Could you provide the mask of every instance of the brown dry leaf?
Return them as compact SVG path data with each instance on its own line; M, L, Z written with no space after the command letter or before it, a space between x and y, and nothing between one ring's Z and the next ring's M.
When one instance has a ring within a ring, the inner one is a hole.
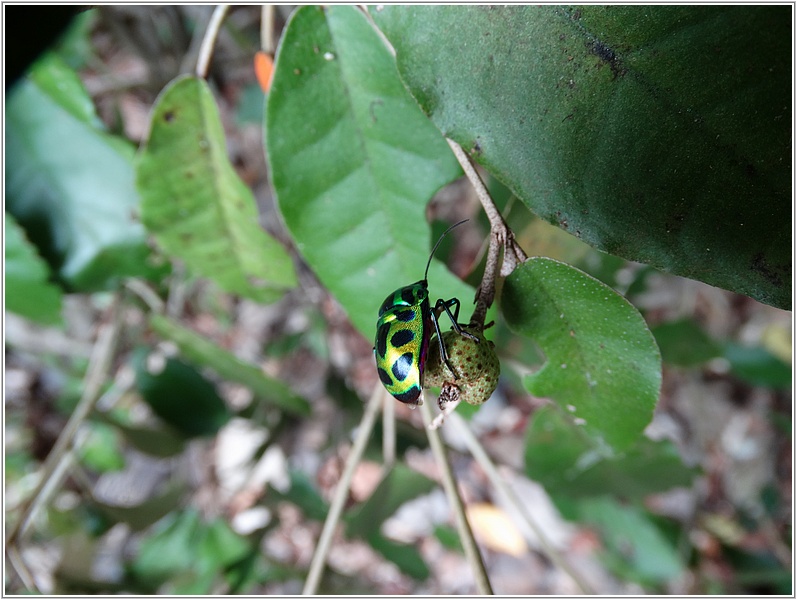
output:
M516 527L503 511L491 504L484 503L470 505L466 507L467 517L475 536L487 547L495 551L502 552L514 556L523 556L528 550L526 542Z

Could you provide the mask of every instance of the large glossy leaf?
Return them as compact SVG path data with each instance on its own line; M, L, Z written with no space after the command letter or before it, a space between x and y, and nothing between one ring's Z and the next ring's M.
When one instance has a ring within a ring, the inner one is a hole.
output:
M285 248L261 228L253 195L236 173L228 159L223 129L213 95L204 80L184 75L170 83L158 98L152 114L150 134L136 161L137 185L142 197L142 221L168 254L182 259L194 271L217 282L224 290L262 302L274 301L296 282L292 262Z
M305 399L296 395L282 382L268 377L256 366L241 360L231 353L219 347L195 332L180 325L161 315L151 315L150 323L156 332L177 344L181 352L185 357L199 366L208 366L216 371L224 379L237 382L246 386L260 399L300 416L310 415L310 405Z
M787 6L584 6L386 6L371 9L375 21L396 49L399 71L417 100L444 134L456 140L539 216L607 252L745 294L785 309L791 305L791 8Z
M439 132L429 123L400 82L393 57L363 14L352 7L332 6L325 8L307 6L299 8L289 21L278 50L275 72L266 107L266 148L279 207L298 249L324 284L342 304L355 326L369 339L373 336L379 306L391 291L421 279L430 248L430 229L425 218L425 205L436 190L458 175L459 168ZM434 297L461 297L466 305L474 293L436 262L429 271L430 290Z
M58 287L48 282L49 268L26 238L24 232L10 214L6 214L4 227L5 235L5 295L5 308L10 311L43 324L52 325L61 323L61 292Z
M661 384L661 358L654 339L638 311L624 298L606 285L576 269L552 259L533 257L517 268L506 280L500 305L511 329L535 340L545 354L546 362L541 369L526 377L524 382L528 390L536 396L552 398L592 435L620 451L632 444L651 420Z
M152 269L145 263L150 251L146 248L144 228L133 218L139 199L135 190L132 165L133 149L124 141L105 132L94 112L93 105L76 74L54 55L47 55L37 62L27 76L16 85L9 95L6 110L6 194L7 210L16 217L28 236L61 279L78 289L95 290L112 286L125 276L148 275Z
M567 420L561 412L553 407L545 407L535 412L526 433L525 456L526 475L542 485L552 497L569 501L604 495L640 502L646 495L664 491L677 486L690 486L696 471L685 466L676 448L668 441L655 442L643 437L626 452L617 456L607 456L578 426Z

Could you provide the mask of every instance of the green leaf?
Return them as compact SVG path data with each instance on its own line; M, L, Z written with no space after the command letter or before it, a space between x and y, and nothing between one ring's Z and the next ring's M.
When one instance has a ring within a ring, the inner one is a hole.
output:
M185 440L180 434L173 430L165 427L143 427L135 426L125 423L115 415L110 413L98 413L98 418L107 423L119 429L129 443L136 449L149 455L164 458L173 456L183 451L185 444Z
M50 269L37 253L35 247L26 240L24 232L10 214L6 213L4 229L5 235L5 309L45 325L58 325L62 323L61 310L62 290L48 282Z
M603 251L744 294L784 309L791 307L792 86L791 9L787 6L393 6L371 7L371 14L395 49L399 71L415 98L441 131L461 145L537 214Z
M184 357L198 365L211 367L224 379L235 381L247 386L257 397L265 402L271 403L299 416L307 416L311 412L309 403L303 398L293 393L284 383L268 377L257 367L243 361L189 329L182 326L161 315L153 314L150 318L151 327L160 335L176 343Z
M230 418L230 412L213 385L192 367L176 359L168 358L162 371L154 375L148 372L143 360L137 359L136 385L139 392L157 416L170 426L187 437L206 436L214 435Z
M581 521L596 525L601 532L606 548L604 557L609 565L624 578L635 580L644 583L666 583L681 576L684 566L677 550L658 528L644 511L635 507L622 505L608 498L602 497L580 502Z
M367 536L367 540L371 546L386 558L398 566L401 571L417 580L424 580L429 576L430 571L423 557L417 548L411 545L397 542L384 537L376 530L371 533Z
M367 538L372 532L378 531L384 521L396 512L399 507L406 502L431 491L435 487L435 483L431 480L401 463L396 463L384 477L367 501L356 508L348 517L346 531L348 536L359 536Z
M223 290L262 302L273 302L296 283L291 259L284 247L261 228L253 195L236 173L228 159L223 129L213 96L204 80L190 76L182 76L171 82L161 93L152 112L150 136L136 159L137 185L142 197L142 221L167 254L182 259L193 271L218 283Z
M16 217L30 239L60 278L78 290L90 291L110 288L126 276L150 276L154 270L145 262L149 256L143 227L134 219L139 200L134 186L132 164L133 150L126 141L108 134L102 129L91 102L76 74L54 55L47 55L35 64L29 75L11 91L6 109L6 192L7 210Z
M135 576L154 587L168 579L175 592L183 594L206 594L210 592L213 582L223 570L244 557L250 550L249 544L219 518L204 524L196 509L188 509L174 515L152 536L144 541L131 569Z
M272 488L273 494L278 498L283 499L300 508L307 518L322 521L326 518L329 508L328 504L316 489L307 475L301 471L291 470L289 473L291 487L287 491L283 492Z
M728 342L724 347L724 356L730 363L732 373L741 379L751 384L780 389L786 389L791 386L792 372L790 365L785 363L765 349L760 347L749 347Z
M303 6L293 14L283 34L276 59L275 72L266 107L266 148L279 208L301 254L320 279L342 305L358 330L369 339L374 335L378 309L385 297L396 289L422 279L430 248L430 229L425 218L425 206L435 191L458 175L459 168L445 141L420 111L399 80L393 56L363 14L351 6ZM433 297L471 299L474 292L436 262L430 269L429 279Z
M548 258L531 258L519 267L506 279L501 302L502 310L511 329L536 341L548 359L542 368L524 379L525 386L534 396L551 398L574 416L587 432L618 450L630 447L652 418L661 383L660 355L652 336L640 314L627 300L599 281L572 267Z
M579 428L554 407L544 407L535 412L526 432L525 455L525 473L532 479L541 484L552 497L573 500L603 495L641 501L646 495L665 491L677 486L689 486L696 475L695 471L685 466L676 448L670 441L655 442L645 438L618 456L608 456Z
M124 456L119 448L119 439L116 430L111 426L101 422L90 422L89 432L86 440L80 447L79 455L83 464L89 468L101 472L116 471L124 468L125 462Z
M196 557L196 550L203 537L199 515L197 509L189 509L184 511L170 514L168 518L151 537L144 540L135 559L131 565L131 571L138 578L153 586L157 586L175 573L190 569Z
M230 565L244 558L247 554L250 548L246 540L232 530L228 524L218 517L208 524L205 537L198 549L199 559L211 565L220 565L225 566Z
M684 319L661 324L651 329L661 352L664 361L673 365L684 367L693 367L701 364L722 354L722 349L720 345L709 337L695 322L689 319Z

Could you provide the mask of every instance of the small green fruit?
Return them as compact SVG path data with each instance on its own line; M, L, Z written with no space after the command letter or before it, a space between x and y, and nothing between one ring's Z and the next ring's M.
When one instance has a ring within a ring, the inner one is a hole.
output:
M459 399L474 405L479 405L488 400L497 386L500 373L500 364L494 348L493 342L485 339L483 334L478 328L464 327L462 329L480 339L478 343L452 330L444 332L442 336L451 365L456 372L457 379L440 359L439 345L433 340L430 344L429 354L424 377L424 385L428 387L441 386L440 404Z

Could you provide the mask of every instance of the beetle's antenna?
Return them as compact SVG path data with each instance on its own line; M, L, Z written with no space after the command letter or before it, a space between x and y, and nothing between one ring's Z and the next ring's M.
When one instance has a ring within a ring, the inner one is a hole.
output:
M432 250L429 257L426 268L423 280L426 281L428 274L428 270L435 252L445 236L452 230L462 224L468 221L470 219L465 219L451 226L440 236Z

